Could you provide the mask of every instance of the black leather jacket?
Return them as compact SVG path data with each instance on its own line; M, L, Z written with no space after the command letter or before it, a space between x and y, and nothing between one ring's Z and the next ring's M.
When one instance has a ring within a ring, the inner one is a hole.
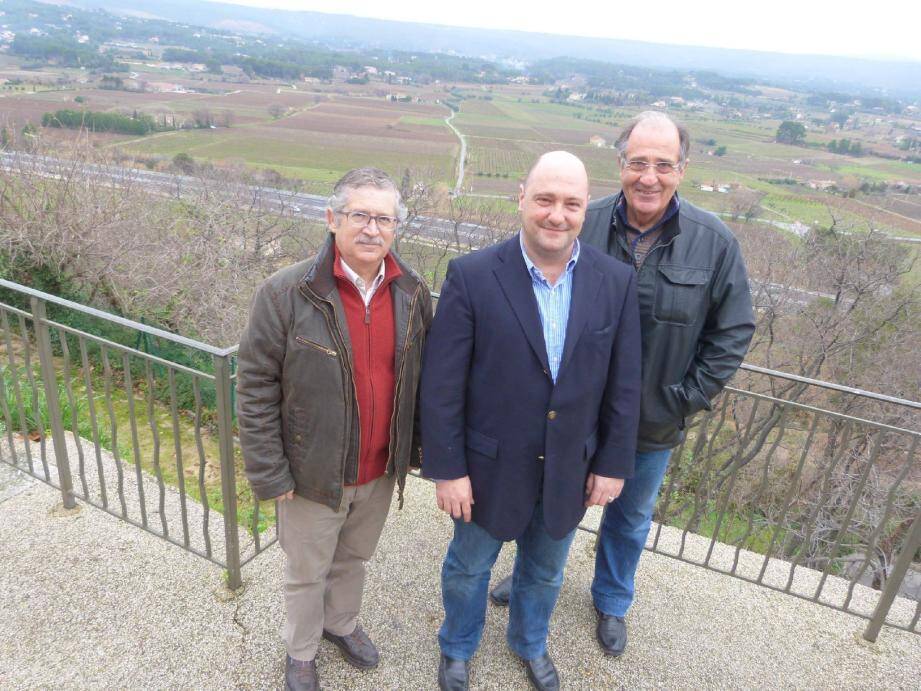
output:
M643 350L642 360L643 382L638 443L638 451L663 450L679 445L684 436L685 419L703 409L711 409L710 403L736 371L745 356L755 328L747 271L736 239L721 220L682 199L677 214L667 222L659 239L637 272ZM611 195L590 203L580 239L631 265L633 258L615 208L619 195Z

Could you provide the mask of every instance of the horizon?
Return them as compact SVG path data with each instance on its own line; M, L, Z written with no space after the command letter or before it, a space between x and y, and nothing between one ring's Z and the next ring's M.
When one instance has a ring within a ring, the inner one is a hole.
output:
M524 3L516 2L500 5L482 0L468 0L461 20L448 7L409 0L399 0L386 4L362 0L203 0L207 2L256 8L318 13L453 27L558 35L576 38L602 39L707 48L753 51L781 54L921 63L921 42L917 41L916 28L921 19L917 3L891 2L869 16L862 16L859 22L836 22L829 31L829 19L840 17L841 13L831 14L817 3L807 4L793 0L775 0L761 17L751 18L739 14L738 4L716 0L705 15L676 0L660 0L655 7L658 25L654 31L639 33L616 29L620 23L631 27L641 22L650 9L636 6L599 8L586 0L571 0L566 13L534 13L518 9ZM891 10L906 15L894 19ZM596 17L589 25L583 17ZM702 36L698 41L688 36ZM722 18L718 23L710 17Z

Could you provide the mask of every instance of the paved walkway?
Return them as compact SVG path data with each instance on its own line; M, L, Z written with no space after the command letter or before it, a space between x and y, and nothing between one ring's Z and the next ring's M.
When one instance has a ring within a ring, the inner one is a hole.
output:
M278 634L283 614L281 589L282 553L275 545L244 569L245 590L234 598L223 588L220 568L93 508L63 511L55 491L0 466L0 689L72 688L280 689L284 650ZM565 689L668 688L916 688L921 675L921 636L885 628L877 645L861 642L864 620L657 555L645 554L638 577L639 597L630 618L631 641L626 654L616 661L602 657L593 640L594 621L588 591L592 572L591 535L580 533L574 543L564 589L552 625L550 650L560 669ZM360 672L347 666L330 644L322 643L319 655L321 677L326 689L433 689L438 652L434 635L440 619L438 572L451 525L435 508L431 484L410 479L405 510L392 512L378 553L371 565L362 623L382 649L382 664L376 671ZM527 689L526 675L504 644L505 611L489 607L485 637L472 666L472 689ZM505 549L496 572L508 573L512 551Z

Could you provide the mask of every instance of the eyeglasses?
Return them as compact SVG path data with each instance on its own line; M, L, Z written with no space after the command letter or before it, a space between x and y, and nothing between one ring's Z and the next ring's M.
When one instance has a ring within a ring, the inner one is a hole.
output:
M357 210L347 212L343 211L335 212L345 216L351 226L355 228L364 228L370 225L371 221L375 221L378 229L384 231L392 231L398 226L400 222L399 218L386 215L371 215L366 212Z
M643 174L649 167L653 167L658 175L667 175L673 173L681 172L682 167L682 163L673 163L666 161L649 162L641 160L631 160L622 162L622 166L632 172Z

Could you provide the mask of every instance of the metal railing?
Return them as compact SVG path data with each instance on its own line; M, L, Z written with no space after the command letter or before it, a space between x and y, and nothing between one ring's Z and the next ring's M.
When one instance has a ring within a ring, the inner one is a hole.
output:
M917 633L921 603L897 597L901 590L921 601L921 593L912 593L912 564L921 544L921 503L918 461L921 423L921 404L743 364L743 370L710 410L689 422L686 440L674 451L647 549L870 619L864 637L874 641L883 623ZM242 567L275 542L274 505L256 501L242 475L242 458L234 432L233 401L236 347L218 348L0 279L0 286L16 305L0 301L0 460L59 489L68 508L79 499L224 567L230 589L240 587Z
M272 503L260 505L241 478L242 462L233 429L234 348L218 348L0 279L0 286L24 303L20 307L0 302L0 429L0 460L61 490L64 507L73 507L77 498L224 567L232 590L241 585L241 567L275 541Z

